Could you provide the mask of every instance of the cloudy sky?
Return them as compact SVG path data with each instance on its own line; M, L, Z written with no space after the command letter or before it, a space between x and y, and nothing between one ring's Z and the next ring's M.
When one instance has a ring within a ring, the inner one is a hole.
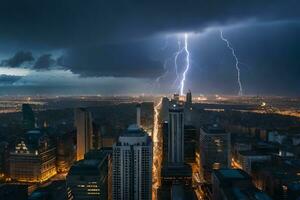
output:
M188 33L188 48L190 55L190 67L187 73L184 90L190 89L196 94L237 94L239 89L234 57L220 36L220 30L234 49L239 61L240 73L244 94L249 95L277 95L300 96L300 2L296 0L184 0L154 0L150 1L136 0L42 0L2 0L0 9L0 95L29 94L130 94L147 93L151 94L177 92L186 66L186 52L181 53L177 59L178 82L176 73L174 60L176 53L184 44L184 33Z

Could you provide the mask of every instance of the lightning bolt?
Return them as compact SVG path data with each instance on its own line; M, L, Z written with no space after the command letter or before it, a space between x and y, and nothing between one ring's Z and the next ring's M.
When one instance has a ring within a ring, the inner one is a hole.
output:
M160 80L166 76L168 74L169 70L167 68L168 62L170 61L170 57L169 59L166 59L163 66L164 72L163 74L155 79L155 81L160 88Z
M240 73L239 62L238 57L237 57L234 49L231 44L223 35L223 31L221 29L220 31L220 35L221 39L225 42L228 48L230 49L235 60L235 66L237 73L237 79L239 87L239 90L238 95L241 96L243 95L243 89L241 81Z
M174 64L175 68L176 78L173 84L174 86L179 78L178 67L177 61L178 57L182 52L183 50L183 48L181 48L181 42L178 38L178 50L179 51L175 52L174 60Z
M186 53L186 64L185 69L182 75L182 79L180 85L180 95L183 95L184 87L185 85L186 75L189 69L190 65L190 59L189 61L190 54L188 48L188 35L186 32L184 35L184 46L183 48Z

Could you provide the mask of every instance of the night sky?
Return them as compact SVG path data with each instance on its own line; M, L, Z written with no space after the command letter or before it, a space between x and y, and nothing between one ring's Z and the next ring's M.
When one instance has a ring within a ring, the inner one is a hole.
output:
M240 63L241 80L245 95L269 95L300 96L300 0L167 0L137 1L121 0L2 0L0 6L0 95L71 94L71 95L96 94L110 95L115 94L145 94L169 93L178 91L178 81L174 83L176 76L174 68L174 54L178 49L178 41L182 44L184 33L188 33L188 44L190 55L190 69L186 74L185 91L190 89L197 94L227 94L234 95L238 94L237 73L235 67L235 61L230 51L220 37L220 29L233 47ZM185 57L183 53L178 59L178 73L183 74L185 63Z

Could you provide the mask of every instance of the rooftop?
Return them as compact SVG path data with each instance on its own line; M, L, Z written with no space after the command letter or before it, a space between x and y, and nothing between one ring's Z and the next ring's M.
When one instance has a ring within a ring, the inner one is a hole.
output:
M239 154L245 156L270 156L270 154L263 152L256 151L250 150L246 150L244 151L239 151Z
M214 173L220 181L221 182L225 181L242 180L251 180L251 177L244 171L240 169L221 169L219 170L215 170Z
M205 133L216 134L222 134L226 133L225 129L220 126L221 125L215 124L207 124L209 125L204 125L202 128L202 129Z

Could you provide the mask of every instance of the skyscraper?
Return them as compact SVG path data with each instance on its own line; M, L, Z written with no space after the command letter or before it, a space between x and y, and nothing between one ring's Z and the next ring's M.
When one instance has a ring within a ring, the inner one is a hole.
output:
M29 130L34 128L35 126L35 118L34 113L30 105L28 104L23 104L22 107L22 111L23 117L22 122L23 120L23 127L25 130Z
M192 94L190 90L189 91L186 95L186 103L187 105L191 105L192 103Z
M118 141L113 147L113 178L112 182L113 186L112 191L114 200L139 200L137 199L150 200L152 196L152 143L151 139L148 134L136 125L131 125L128 129L123 135L119 137Z
M203 126L200 130L200 159L202 172L205 179L210 182L211 180L211 174L213 169L228 168L230 167L230 134L226 132L223 128L216 124L212 125L207 125Z
M137 104L136 107L137 111L136 109L137 113L135 114L137 115L136 118L137 121L136 122L138 127L141 127L141 104Z
M92 117L90 112L83 108L79 108L75 110L75 126L77 130L77 160L81 160L84 158L84 154L88 152L88 151L92 149L93 142L92 141L93 128L92 121Z
M180 165L184 163L184 115L182 106L176 103L171 103L169 110L169 114L168 141L168 162L171 164L175 164Z
M192 94L190 90L189 91L186 95L186 101L184 107L185 123L185 125L192 125Z
M170 105L169 100L167 97L163 97L162 102L161 109L160 114L161 112L160 116L161 115L162 122L168 121L169 113L169 103Z

